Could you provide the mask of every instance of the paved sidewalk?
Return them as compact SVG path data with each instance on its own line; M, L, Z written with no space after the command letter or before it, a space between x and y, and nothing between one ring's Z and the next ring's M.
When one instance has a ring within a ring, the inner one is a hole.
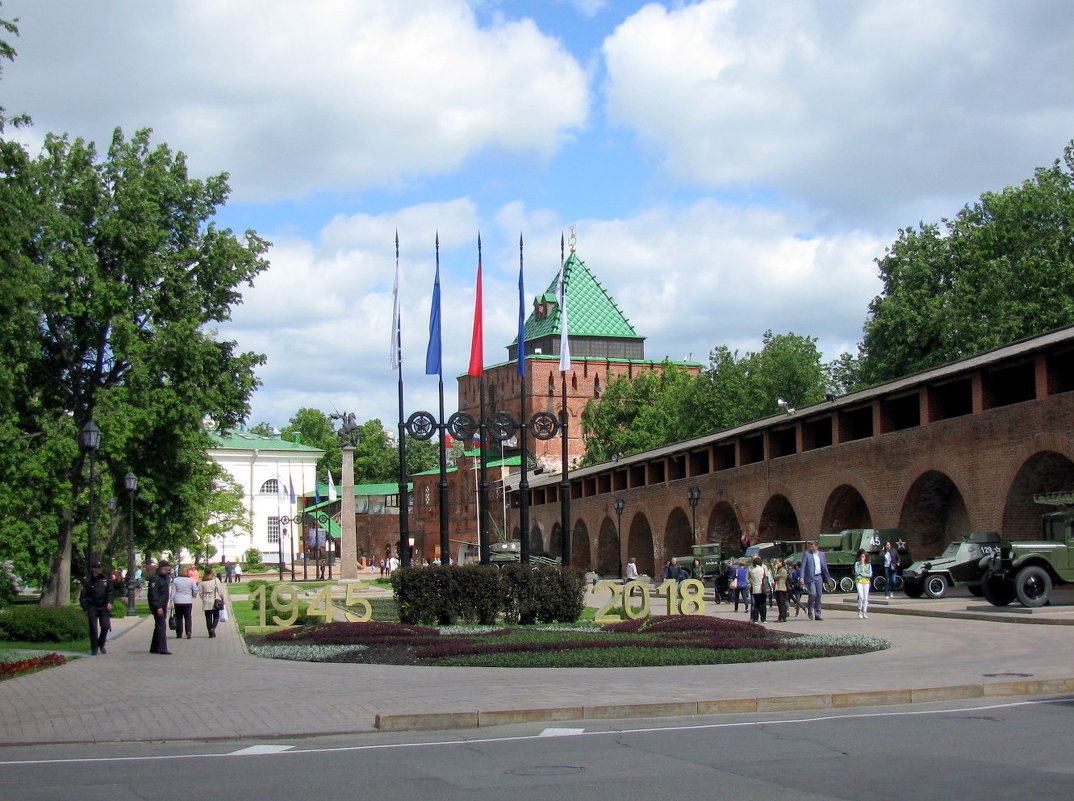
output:
M0 682L0 744L70 742L204 739L209 720L213 738L283 737L365 731L381 729L445 728L535 720L603 718L849 706L992 695L1036 695L1074 692L1074 630L1065 625L1013 625L1001 622L885 614L877 607L865 621L830 604L821 623L800 617L780 626L788 631L875 634L894 643L890 651L849 657L758 664L609 669L527 669L441 668L286 662L248 656L233 622L221 625L214 640L199 632L192 640L170 640L173 657L148 654L152 622L147 618L117 620L107 655L80 658L67 665ZM710 613L745 620L728 607L709 605ZM966 608L969 598L943 602Z

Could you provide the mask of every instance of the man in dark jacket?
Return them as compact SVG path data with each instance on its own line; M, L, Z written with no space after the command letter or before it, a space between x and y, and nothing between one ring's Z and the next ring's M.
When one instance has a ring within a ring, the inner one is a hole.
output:
M91 655L106 654L106 642L110 627L110 620L114 590L111 579L103 574L103 565L98 561L94 561L91 565L89 577L84 581L80 595L80 606L88 614Z
M171 564L166 560L159 563L157 571L149 579L147 595L148 604L154 619L154 629L150 647L150 653L170 654L167 644L167 613L171 589L170 580Z

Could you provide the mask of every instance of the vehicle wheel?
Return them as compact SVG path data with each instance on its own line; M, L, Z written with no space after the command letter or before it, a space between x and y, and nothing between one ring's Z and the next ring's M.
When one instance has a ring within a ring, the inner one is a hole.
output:
M892 582L892 591L899 591L903 590L904 586L904 578L900 575L894 575Z
M872 586L874 591L879 592L883 592L886 585L886 581L884 576L877 576L873 578Z
M924 583L924 593L930 598L935 599L939 599L944 597L950 587L950 580L943 574L936 573L926 576Z
M834 578L830 578L823 583L823 588L826 593L830 593L836 591L838 584Z
M851 577L845 576L839 580L839 587L843 592L848 593L854 591L854 581Z
M924 592L924 587L923 583L916 581L905 581L902 588L906 595L911 598L920 598Z
M1026 607L1033 608L1045 605L1052 588L1052 581L1047 571L1042 567L1030 565L1020 570L1016 575L1014 581L1014 589L1019 602Z
M983 595L983 591L980 585L968 585L967 588L969 590L970 594L976 597L980 597Z
M999 606L1007 606L1015 599L1015 592L1013 583L1005 579L986 574L982 579L981 587L983 595L992 605Z

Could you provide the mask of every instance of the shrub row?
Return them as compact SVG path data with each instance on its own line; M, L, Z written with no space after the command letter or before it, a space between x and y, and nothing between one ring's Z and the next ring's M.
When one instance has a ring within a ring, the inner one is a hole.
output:
M499 618L506 622L524 624L559 622L570 623L578 619L584 607L584 574L578 570L510 565L499 568L487 566L469 565L460 567L448 566L398 569L392 574L391 582L399 607L400 621L410 624L454 625L459 622L494 625Z
M84 612L76 606L57 607L47 607L20 604L3 608L0 612L0 640L11 641L42 642L63 642L82 639L87 636L87 619Z

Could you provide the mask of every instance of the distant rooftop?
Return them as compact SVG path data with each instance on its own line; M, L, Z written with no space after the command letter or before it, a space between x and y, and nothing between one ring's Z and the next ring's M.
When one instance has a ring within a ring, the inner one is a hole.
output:
M322 455L325 451L321 449L283 439L278 436L265 436L256 434L243 430L238 430L225 433L214 431L208 432L213 442L213 448L227 450L267 450L301 452L307 454L317 453Z

